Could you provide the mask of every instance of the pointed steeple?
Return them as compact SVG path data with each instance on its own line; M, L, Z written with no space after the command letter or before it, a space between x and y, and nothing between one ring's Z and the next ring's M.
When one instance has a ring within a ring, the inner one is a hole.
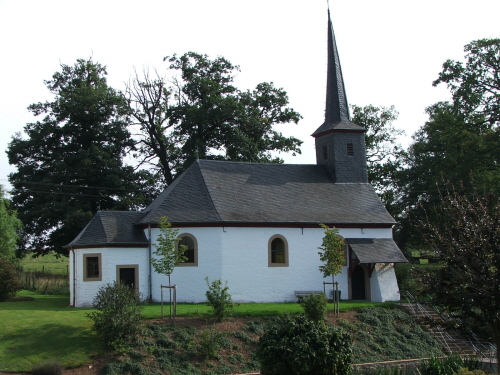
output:
M351 122L349 114L349 109L346 95L341 66L332 23L330 15L330 11L328 8L328 56L327 79L326 107L325 110L325 121L312 135L315 137L322 133L334 130L353 130L362 131L366 129Z
M315 139L317 165L323 165L336 183L368 183L365 142L365 128L350 121L348 104L346 96L341 67L329 10L328 11L328 59L325 121L312 135Z

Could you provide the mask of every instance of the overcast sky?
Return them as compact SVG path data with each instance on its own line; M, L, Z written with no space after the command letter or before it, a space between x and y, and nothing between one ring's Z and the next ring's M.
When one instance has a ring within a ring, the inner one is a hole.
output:
M15 170L8 162L5 152L13 134L22 131L24 126L35 119L26 109L29 104L52 99L43 82L51 77L62 64L73 65L77 58L90 58L108 67L108 84L121 91L135 69L156 68L161 75L166 71L163 56L193 51L213 57L222 56L242 67L235 84L241 89L253 89L258 82L271 81L288 92L291 106L304 116L298 125L290 125L282 129L284 133L304 140L302 156L284 158L289 163L315 163L314 143L310 135L324 120L327 43L327 0L144 0L140 1L116 0L0 0L0 184L8 186L7 175ZM432 87L432 81L436 79L444 61L448 59L463 60L463 45L475 39L500 37L500 0L422 0L418 1L386 0L330 0L330 6L349 103L358 105L395 106L400 114L396 126L405 130L408 136L404 143L426 120L424 109L437 101L450 99L446 86Z

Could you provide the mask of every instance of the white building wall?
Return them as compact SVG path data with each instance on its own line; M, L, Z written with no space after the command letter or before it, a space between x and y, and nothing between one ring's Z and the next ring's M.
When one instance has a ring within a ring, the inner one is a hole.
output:
M74 260L70 250L70 299L71 303L75 302L75 307L85 307L92 306L93 300L99 288L116 281L117 273L117 265L138 265L138 291L145 297L147 297L148 287L148 263L147 248L96 248L92 249L76 249ZM101 272L102 276L100 281L84 281L84 254L101 254ZM76 270L76 288L73 288L73 270Z
M400 293L396 277L393 263L377 263L371 277L370 282L372 301L375 302L396 301L400 301Z
M172 285L177 284L177 302L200 303L206 301L205 294L207 287L205 276L211 281L218 279L228 282L229 290L235 302L275 302L296 301L294 290L323 291L323 281L332 282L330 277L325 279L319 270L320 262L318 253L324 234L323 228L250 228L246 227L206 228L180 228L179 235L187 233L195 237L198 245L198 266L177 266L171 276ZM154 302L161 300L161 285L169 285L167 276L153 273L151 279L152 291L149 290L149 250L145 248L98 248L75 250L76 292L76 307L91 306L93 299L99 288L116 280L116 265L139 265L139 290L144 297L149 297L150 291ZM399 291L392 264L377 264L370 280L371 301L399 300ZM280 235L286 238L288 245L289 263L288 267L268 267L269 239L275 235ZM83 254L101 254L102 270L102 281L83 281ZM353 229L339 229L339 234L345 238L393 238L391 229ZM349 297L348 267L346 266L341 274L335 276L344 300ZM73 279L73 256L70 250L70 280L71 304L74 296ZM160 230L155 227L152 231L152 254ZM331 290L331 286L327 286L327 291Z
M178 266L172 274L172 284L177 284L178 302L204 302L207 288L205 277L212 281L218 279L228 282L229 290L235 302L275 302L296 301L294 290L323 290L323 281L331 282L331 278L324 279L318 268L321 264L318 253L324 234L323 228L265 228L227 227L223 228L181 228L179 234L188 233L197 238L198 248L198 267ZM275 235L280 235L286 238L288 245L289 267L268 267L268 240ZM339 234L346 238L392 238L392 229L361 229L340 229ZM160 284L168 285L167 276L153 274L153 301L160 301ZM341 274L335 276L344 299L348 298L348 267L346 266ZM159 229L154 229L152 233L153 245L159 233ZM327 285L327 292L332 287Z

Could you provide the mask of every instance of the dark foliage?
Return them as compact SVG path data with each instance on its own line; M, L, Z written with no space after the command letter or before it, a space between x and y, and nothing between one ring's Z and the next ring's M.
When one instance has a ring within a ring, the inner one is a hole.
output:
M261 375L297 375L348 374L351 370L351 361L352 343L350 335L339 328L328 324L315 322L301 315L294 317L287 315L277 319L268 326L266 331L260 339L256 354L261 366Z
M10 164L16 167L17 171L9 175L9 180L13 187L12 201L25 228L22 246L42 256L52 250L66 255L63 247L74 239L98 209L129 209L144 205L147 200L141 190L150 177L144 172L136 173L131 166L124 165L123 158L134 148L134 143L128 131L128 106L120 94L106 84L106 68L90 60L79 60L73 66L61 65L61 71L54 74L51 80L44 82L55 98L52 102L36 103L29 106L29 110L36 116L45 116L39 121L25 125L24 134L17 133L10 142L7 152Z
M6 258L0 257L0 302L10 298L14 297L18 291L22 289L22 284L18 279L18 275L14 267Z
M117 349L133 339L137 338L142 331L144 317L141 312L143 307L140 304L140 296L135 290L123 284L117 283L113 283L100 288L93 302L93 305L97 311L90 312L86 315L94 322L92 328L100 337L106 346Z

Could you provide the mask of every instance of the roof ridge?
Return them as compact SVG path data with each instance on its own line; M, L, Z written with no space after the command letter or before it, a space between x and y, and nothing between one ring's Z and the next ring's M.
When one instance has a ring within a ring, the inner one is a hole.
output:
M200 174L202 178L204 187L208 194L209 199L211 204L212 205L219 220L222 220L222 218L217 207L214 202L212 195L209 188L208 187L205 176L204 177L203 171L200 165L200 161L199 159L196 161L199 169Z

